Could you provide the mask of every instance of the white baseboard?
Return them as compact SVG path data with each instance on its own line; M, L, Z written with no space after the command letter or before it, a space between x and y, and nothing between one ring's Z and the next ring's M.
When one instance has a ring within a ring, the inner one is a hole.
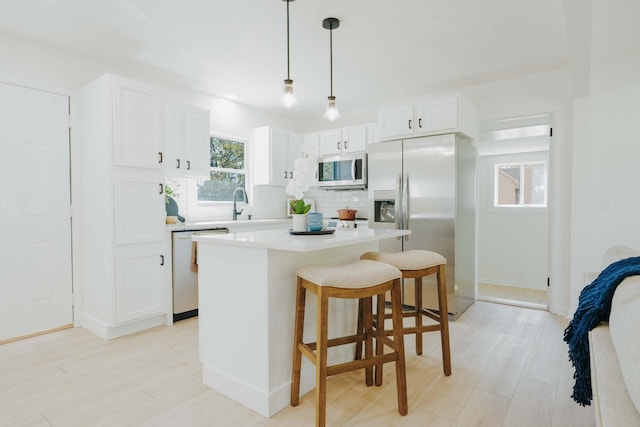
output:
M81 326L103 339L108 340L138 332L158 326L165 325L167 322L167 318L166 314L163 314L149 318L119 326L113 326L88 314L83 314Z

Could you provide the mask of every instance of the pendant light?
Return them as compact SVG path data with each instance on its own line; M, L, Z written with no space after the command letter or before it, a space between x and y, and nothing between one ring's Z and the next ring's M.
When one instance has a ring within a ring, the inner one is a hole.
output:
M287 18L287 79L284 80L284 88L282 100L283 103L286 108L290 108L297 105L297 100L295 95L293 92L293 80L290 79L290 70L289 37L289 3L295 0L282 0L286 2Z
M340 20L336 18L325 18L322 23L323 28L328 29L330 33L330 95L328 99L327 107L323 117L331 121L335 121L336 119L340 118L340 115L336 105L335 96L333 96L333 87L332 78L333 74L332 45L332 33L333 29L338 29Z

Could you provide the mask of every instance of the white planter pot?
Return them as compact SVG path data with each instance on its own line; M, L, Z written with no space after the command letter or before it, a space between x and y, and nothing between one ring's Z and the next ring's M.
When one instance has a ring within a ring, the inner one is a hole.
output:
M292 217L292 230L296 232L302 232L307 231L307 215L305 214L293 214Z

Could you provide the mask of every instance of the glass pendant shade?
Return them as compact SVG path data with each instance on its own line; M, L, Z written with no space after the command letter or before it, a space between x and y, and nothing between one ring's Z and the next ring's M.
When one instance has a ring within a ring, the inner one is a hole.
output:
M293 91L293 80L287 78L284 82L284 88L283 92L282 101L283 105L287 108L291 108L298 103L297 99Z
M340 118L340 114L337 107L336 103L335 96L329 96L327 106L324 114L324 118L329 120L330 121L334 121L339 118Z

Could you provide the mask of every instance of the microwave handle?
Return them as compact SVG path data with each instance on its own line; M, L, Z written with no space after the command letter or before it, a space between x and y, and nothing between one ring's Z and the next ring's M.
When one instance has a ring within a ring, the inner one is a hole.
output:
M356 171L357 173L357 163L356 159L354 159L352 160L351 171L351 176L352 180L355 180L357 176Z

